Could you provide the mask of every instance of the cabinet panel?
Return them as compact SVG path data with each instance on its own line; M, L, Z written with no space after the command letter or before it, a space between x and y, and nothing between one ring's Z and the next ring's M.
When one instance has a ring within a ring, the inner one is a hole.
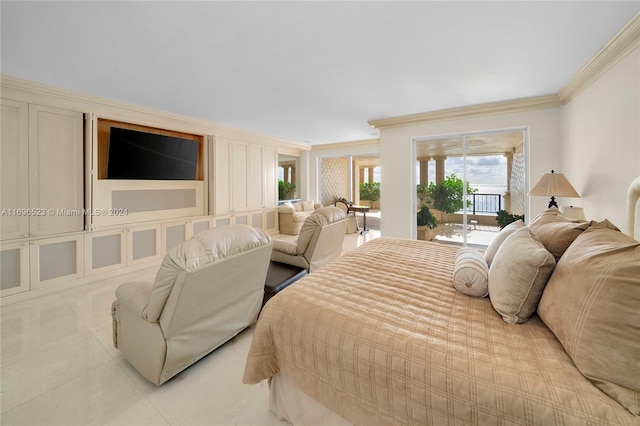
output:
M263 150L263 175L262 180L264 187L263 207L270 208L277 207L277 153L274 148L266 147Z
M0 249L0 296L6 296L28 291L30 287L29 266L29 246L27 242L20 242L22 243L3 244Z
M248 209L247 196L247 145L235 142L233 145L231 158L232 162L231 172L232 171L231 181L232 187L232 211L240 211Z
M221 138L216 138L214 145L214 168L213 172L214 178L214 188L213 192L214 206L214 211L216 215L229 213L231 210L231 171L230 167L231 163L231 141Z
M74 235L69 236L33 241L31 243L30 263L32 288L36 288L80 278L84 276L84 240L82 235Z
M85 242L86 254L85 261L86 267L85 274L89 275L121 268L126 266L126 234L124 230L109 231L92 233L85 234Z
M263 195L264 181L263 183L262 149L260 146L250 145L247 148L247 207L250 209L259 209L263 207Z
M262 229L264 228L263 221L263 214L264 213L261 212L257 213L252 213L251 216L251 226Z
M128 229L127 234L127 265L132 265L149 261L161 258L163 254L161 250L161 244L160 225L153 225L151 226L139 227Z
M174 247L183 242L187 239L187 222L179 222L177 223L163 224L162 226L164 238L164 251L165 253Z
M187 238L191 238L195 235L201 232L209 229L213 226L210 218L205 219L199 219L191 221L191 228L188 230L191 231L187 234Z
M17 214L29 207L28 190L29 169L28 164L28 107L26 103L7 100L2 100L1 106L0 123L1 136L0 159L0 208L3 212L0 222L1 239L12 239L25 237L29 236L29 219L27 215Z
M29 105L29 203L31 208L40 208L49 210L45 216L30 216L30 232L31 236L84 230L84 217L82 210L84 206L83 191L83 118L81 113L36 105Z

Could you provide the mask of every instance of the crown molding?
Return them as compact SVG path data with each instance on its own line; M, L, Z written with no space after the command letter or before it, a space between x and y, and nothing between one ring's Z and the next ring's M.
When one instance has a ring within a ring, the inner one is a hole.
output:
M377 138L375 139L371 139L351 141L340 142L323 144L317 144L311 145L311 150L316 151L328 149L340 148L349 147L355 147L369 145L374 145L379 144L379 139Z
M628 54L632 50L640 46L640 13L638 13L570 80L558 93L559 97L565 104L569 102L590 85L599 77Z
M377 129L392 127L415 125L430 122L451 120L483 116L497 114L512 113L538 109L557 107L563 104L557 94L548 95L496 102L446 109L428 112L395 117L372 120L368 121L369 125Z
M623 58L634 49L640 46L640 13L638 13L560 90L557 94L482 104L395 117L369 120L368 124L377 129L422 124L430 122L451 120L514 112L556 107L564 105L569 102L590 85L599 77Z
M111 99L74 91L11 76L4 74L0 74L0 96L4 98L31 103L37 103L75 110L86 114L95 113L98 117L191 133L221 137L249 143L255 143L298 151L310 151L310 146L303 143L286 140L203 120L196 119L165 111L158 110Z

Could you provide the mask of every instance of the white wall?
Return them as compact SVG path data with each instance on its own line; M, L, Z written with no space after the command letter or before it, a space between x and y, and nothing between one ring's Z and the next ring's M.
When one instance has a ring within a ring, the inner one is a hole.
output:
M528 150L529 173L527 177L527 188L545 172L560 168L560 107L537 110L445 121L391 128L381 130L380 145L382 178L381 187L381 230L383 235L405 238L415 238L415 208L412 204L415 189L412 172L415 167L415 160L412 149L412 138L456 133L511 128L528 128L530 140ZM547 199L542 197L531 197L529 208L525 213L527 219L546 208Z
M572 183L582 198L571 200L575 205L583 207L587 218L597 220L606 218L627 233L625 213L627 188L634 179L640 175L640 48L637 48L610 69L569 103L561 108L562 130L561 160L562 170Z

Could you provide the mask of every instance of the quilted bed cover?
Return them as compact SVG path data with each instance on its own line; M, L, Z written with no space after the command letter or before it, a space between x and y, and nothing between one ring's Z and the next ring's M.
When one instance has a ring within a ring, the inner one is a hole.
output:
M457 247L439 243L382 237L353 250L280 292L265 305L255 329L243 379L245 383L257 383L278 374L284 375L301 391L354 424L440 425L445 424L483 425L488 424L523 425L576 424L640 424L639 420L582 376L551 331L535 316L524 324L506 324L493 308L488 298L472 298L457 292L452 285L452 274Z

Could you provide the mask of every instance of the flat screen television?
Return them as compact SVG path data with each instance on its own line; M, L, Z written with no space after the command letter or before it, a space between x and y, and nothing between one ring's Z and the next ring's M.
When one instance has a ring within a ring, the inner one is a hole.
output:
M137 179L160 180L195 180L196 174L199 145L197 141L113 127L110 132L107 167L107 179Z

